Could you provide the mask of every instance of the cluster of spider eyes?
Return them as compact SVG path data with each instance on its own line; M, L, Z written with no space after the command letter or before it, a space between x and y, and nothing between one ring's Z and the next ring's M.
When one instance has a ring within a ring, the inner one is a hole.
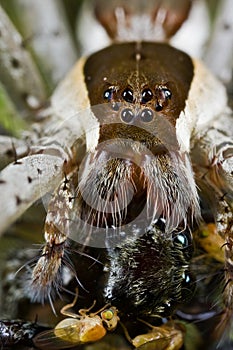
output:
M154 108L156 112L160 112L167 106L168 102L171 98L172 94L170 90L166 87L162 86L155 87L154 93L150 88L145 88L142 90L140 104L144 105L150 102L154 99L155 103ZM115 111L119 111L121 104L116 97L117 91L116 87L109 87L106 91L105 89L103 96L106 101L111 103L111 108ZM121 119L126 123L132 122L135 117L135 112L133 108L128 107L121 110ZM154 117L154 113L153 109L149 108L143 108L140 112L140 117L141 121L146 122L151 122ZM121 96L125 102L130 103L135 103L135 98L133 90L127 86L122 93Z

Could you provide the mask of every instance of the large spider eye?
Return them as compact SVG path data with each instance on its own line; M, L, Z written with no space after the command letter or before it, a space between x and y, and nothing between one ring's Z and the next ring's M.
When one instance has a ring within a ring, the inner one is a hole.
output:
M134 100L133 92L132 89L128 88L127 88L123 91L122 95L123 99L127 102L132 103Z
M153 97L153 93L149 88L145 88L142 92L142 101L141 99L142 104L144 104L150 101Z
M104 99L108 101L109 102L112 100L115 92L116 91L115 88L111 87L109 88L106 90L105 90L103 95Z
M156 87L156 92L157 102L155 106L156 111L160 111L168 104L168 100L170 100L172 96L172 94L170 90L166 87L160 86L157 89Z
M153 120L154 114L152 110L147 108L145 108L141 113L141 118L143 122L151 122Z
M129 123L133 120L134 116L134 115L133 111L129 108L124 108L126 109L123 109L121 113L121 117L122 121L126 122L124 123Z

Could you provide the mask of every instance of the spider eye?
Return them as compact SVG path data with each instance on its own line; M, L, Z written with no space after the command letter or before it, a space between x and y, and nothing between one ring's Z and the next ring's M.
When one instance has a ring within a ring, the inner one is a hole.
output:
M165 99L168 100L166 99L171 99L172 95L171 91L170 90L166 88L162 88L161 90L163 94Z
M173 303L171 301L167 301L167 302L161 305L161 306L163 310L163 315L166 316L171 314L171 310L173 306Z
M152 110L147 108L145 108L141 113L141 118L143 122L151 122L153 120L154 114Z
M166 219L162 217L161 217L156 221L156 225L155 223L156 227L157 227L163 232L165 231L166 225Z
M190 284L192 280L190 275L186 270L183 275L183 283L189 285L190 285Z
M112 110L117 111L119 111L120 107L120 103L118 102L113 102L111 105Z
M166 87L160 86L156 88L156 92L157 102L155 106L156 111L160 111L168 104L168 100L170 100L172 96L172 94L170 90Z
M127 102L132 103L134 100L133 92L132 89L128 88L127 88L123 91L122 95L123 99Z
M157 112L162 111L163 107L162 105L158 104L156 104L155 108Z
M173 243L180 246L184 249L189 247L192 244L190 235L186 234L188 233L183 232L179 232L179 233L174 235L173 238Z
M134 116L134 115L133 111L129 108L124 108L126 109L123 109L121 113L121 117L122 121L126 122L124 123L129 123L133 120Z
M193 250L193 246L191 233L188 231L184 231L182 232L174 233L172 238L173 240L173 244L179 248L177 249L181 249L185 258L185 259L189 260L192 258Z
M103 95L104 99L108 101L109 102L112 100L115 92L115 88L111 88L113 87L109 88L106 90L105 90Z
M147 88L143 90L142 93L142 101L141 99L142 104L144 104L150 101L153 97L153 92L148 88Z

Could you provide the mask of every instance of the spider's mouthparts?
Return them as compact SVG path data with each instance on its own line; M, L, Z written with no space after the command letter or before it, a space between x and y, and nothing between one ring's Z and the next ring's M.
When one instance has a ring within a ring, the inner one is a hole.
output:
M129 140L118 140L114 146L107 144L106 148L88 154L80 169L77 190L77 196L74 202L74 208L82 221L94 227L108 228L113 226L119 228L134 222L140 215L144 215L144 226L149 225L162 215L166 220L166 231L173 231L183 220L186 224L191 216L198 217L199 213L198 197L192 174L190 162L187 156L176 150L169 152L163 144L156 144L149 150L142 143Z

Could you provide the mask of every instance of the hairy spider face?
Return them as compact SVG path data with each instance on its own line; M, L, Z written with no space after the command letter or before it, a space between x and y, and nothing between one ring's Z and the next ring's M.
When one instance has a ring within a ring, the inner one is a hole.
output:
M96 121L97 127L96 139L91 141L95 144L95 149L88 150L79 168L79 175L76 191L77 195L74 201L74 212L77 212L83 222L94 228L96 233L93 244L97 244L99 228L104 228L110 230L125 230L124 226L136 224L142 233L149 225L162 216L166 223L166 232L170 232L183 224L183 228L194 217L199 217L199 205L190 162L187 151L181 151L182 138L187 136L182 136L176 126L180 116L185 109L193 79L194 69L193 63L189 56L165 44L135 43L114 45L94 54L87 59L83 67L85 83L89 98L91 111ZM143 223L143 227L139 223L138 216ZM77 239L74 232L71 238Z
M101 120L107 122L110 118L111 122L141 126L143 130L150 123L148 127L150 131L156 128L157 123L156 116L161 116L175 126L175 123L181 112L185 107L194 73L194 69L192 61L188 55L165 44L143 43L132 43L116 45L111 46L94 54L87 59L84 68L85 81L89 95L91 105L96 105L108 103L108 108Z

